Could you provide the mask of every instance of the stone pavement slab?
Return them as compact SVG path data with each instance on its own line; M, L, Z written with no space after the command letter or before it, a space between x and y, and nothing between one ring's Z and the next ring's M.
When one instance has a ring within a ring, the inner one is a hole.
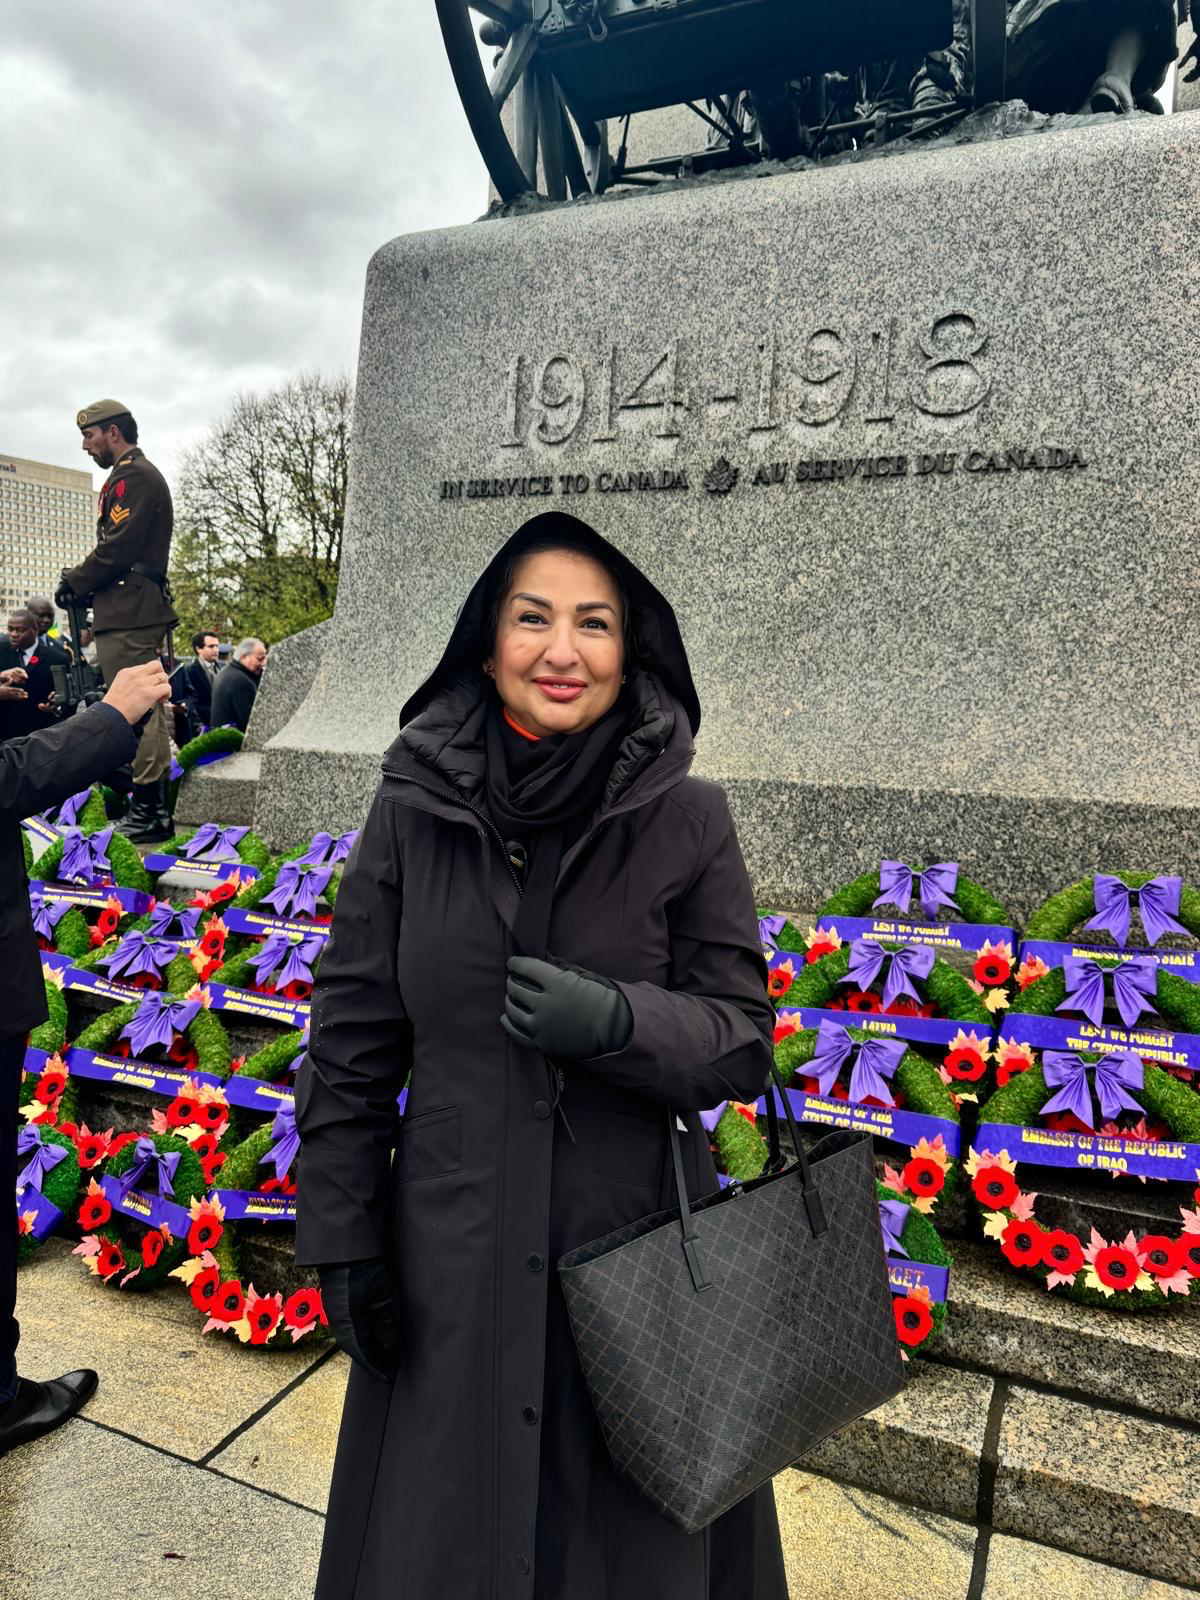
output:
M1152 1315L1131 1316L1078 1305L1048 1291L1004 1266L996 1249L954 1240L949 1316L931 1351L1018 1378L1024 1377L1200 1423L1200 1303L1192 1299Z
M1044 1600L1051 1594L1058 1600L1188 1600L1189 1592L1169 1583L1104 1566L1089 1560L1006 1535L995 1535L990 1542L982 1600Z
M17 1314L21 1325L20 1362L22 1371L32 1377L53 1376L75 1367L94 1366L100 1374L100 1387L86 1409L88 1417L190 1460L198 1460L217 1448L232 1430L271 1401L328 1349L303 1340L295 1349L250 1351L223 1335L200 1336L201 1320L182 1285L172 1283L142 1296L106 1288L89 1275L67 1241L51 1240L19 1274Z
M246 1431L210 1459L213 1469L252 1485L285 1494L290 1499L323 1513L326 1508L337 1438L350 1362L340 1351L309 1374L303 1382Z
M970 1519L975 1516L978 1498L979 1465L993 1383L990 1377L915 1360L911 1363L906 1388L891 1400L822 1443L804 1458L804 1468L918 1502L938 1511Z
M94 1600L254 1600L269 1593L273 1600L311 1600L323 1527L323 1518L81 1420L76 1419L48 1438L12 1452L0 1462L0 1595L18 1600L57 1600L73 1595Z
M976 1536L975 1528L928 1511L898 1505L863 1489L844 1486L798 1471L788 1471L776 1478L775 1489L790 1592L794 1600L964 1600L970 1579Z
M1173 1582L1200 1585L1200 1434L1193 1430L1148 1421L1108 1409L1015 1387L1007 1400L1001 1426L992 1520L996 1530L1029 1534L1040 1540L1104 1562L1109 1560Z

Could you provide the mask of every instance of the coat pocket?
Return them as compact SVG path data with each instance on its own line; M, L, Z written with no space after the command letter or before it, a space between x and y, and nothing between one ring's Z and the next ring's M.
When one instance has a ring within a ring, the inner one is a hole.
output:
M406 1183L445 1175L462 1170L462 1116L460 1107L435 1109L402 1119L396 1152L395 1177L397 1183Z
M605 1111L600 1114L595 1160L596 1172L607 1179L646 1189L658 1189L666 1156L667 1132L664 1111L649 1119L639 1115Z

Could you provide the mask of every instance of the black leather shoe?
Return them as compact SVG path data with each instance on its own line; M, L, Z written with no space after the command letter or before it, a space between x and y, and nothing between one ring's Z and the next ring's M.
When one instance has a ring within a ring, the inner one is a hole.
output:
M131 803L125 815L116 825L117 830L135 843L159 843L172 835L171 820L160 800L160 784L157 780L153 783L133 786Z
M75 1415L97 1389L98 1373L89 1369L80 1369L41 1383L21 1378L17 1395L7 1408L0 1408L0 1458L10 1450L50 1432Z

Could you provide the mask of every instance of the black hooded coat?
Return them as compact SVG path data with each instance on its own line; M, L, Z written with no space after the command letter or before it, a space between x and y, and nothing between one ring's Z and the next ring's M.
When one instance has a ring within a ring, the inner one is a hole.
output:
M327 1600L787 1600L770 1485L697 1535L685 1535L616 1477L587 1395L553 1265L564 1252L658 1208L667 1195L664 1105L682 1113L688 1189L697 1196L718 1186L700 1110L760 1094L769 1071L772 1019L750 886L722 789L688 775L700 709L673 609L632 563L575 519L551 515L529 522L498 552L467 598L439 667L401 711L402 732L384 757L383 778L347 866L315 995L310 1046L297 1083L297 1125L302 1138L296 1259L315 1266L388 1255L396 1275L404 1354L390 1384L352 1368L336 1458L316 1597ZM510 558L550 532L585 543L621 573L629 596L638 665L626 659L631 715L596 816L561 858L548 936L552 955L616 981L632 1009L633 1034L620 1052L566 1066L562 1100L573 1141L549 1103L545 1059L513 1041L499 1025L520 891L486 808L484 727L494 691L485 676L487 597ZM398 1123L395 1100L412 1069L406 1111Z

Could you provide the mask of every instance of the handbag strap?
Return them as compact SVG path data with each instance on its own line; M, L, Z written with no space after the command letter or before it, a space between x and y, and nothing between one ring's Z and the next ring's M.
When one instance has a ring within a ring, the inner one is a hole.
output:
M767 1170L774 1171L781 1161L776 1095L783 1107L797 1158L793 1170L800 1181L811 1232L815 1238L827 1231L827 1222L817 1183L806 1153L790 1101L778 1072L773 1063L765 1099L768 1124L768 1155ZM667 1118L676 1202L679 1208L682 1246L696 1292L710 1288L712 1281L706 1268L700 1246L700 1238L686 1185L676 1112L668 1107Z

